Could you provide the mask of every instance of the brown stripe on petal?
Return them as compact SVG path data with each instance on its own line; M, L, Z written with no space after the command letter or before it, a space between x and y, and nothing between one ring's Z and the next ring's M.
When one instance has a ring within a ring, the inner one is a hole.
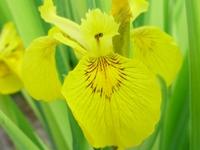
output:
M100 97L103 97L109 100L111 99L113 93L118 91L121 86L126 79L127 81L127 75L125 71L125 69L119 59L119 56L115 55L110 55L112 56L103 56L96 58L89 58L87 61L87 63L84 75L85 75L86 84L86 88L91 88L92 92L100 95Z

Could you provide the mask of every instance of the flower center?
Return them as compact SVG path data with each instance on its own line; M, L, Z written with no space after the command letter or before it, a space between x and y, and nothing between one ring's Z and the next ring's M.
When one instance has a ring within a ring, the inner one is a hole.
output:
M8 75L10 72L9 68L8 67L4 62L0 60L0 77L4 77Z

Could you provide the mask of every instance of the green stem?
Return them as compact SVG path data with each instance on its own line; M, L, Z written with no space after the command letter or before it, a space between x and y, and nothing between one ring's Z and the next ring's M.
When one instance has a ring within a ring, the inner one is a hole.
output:
M199 149L200 137L200 91L200 68L199 70L200 64L200 41L199 43L200 35L200 1L198 0L186 0L186 5L187 15L189 34L189 42L190 48L189 52L190 74L190 96L191 102L190 100L191 112L191 129L190 148L192 150L197 150Z
M185 146L186 150L188 148L187 141L183 144L180 142L184 139L187 138L188 124L189 109L188 102L189 88L188 59L188 55L186 55L185 60L184 62L178 78L174 87L172 95L169 99L166 110L166 114L164 118L163 118L165 123L163 127L163 136L161 145L161 149L164 150L174 149L178 150L181 145L186 145Z
M32 142L32 140L27 137L16 125L13 121L11 121L0 109L0 126L2 126L12 140L19 149L24 150L28 149L33 150L41 150L41 148L40 148ZM47 150L49 149L45 148L43 149Z
M96 7L101 9L101 10L105 12L110 13L111 7L111 1L106 1L106 2L105 4L105 0L96 0Z
M18 128L22 130L25 135L32 140L32 142L38 146L41 150L46 148L43 147L46 147L41 140L37 135L34 130L32 126L28 120L27 120L25 116L19 108L15 102L15 100L9 96L5 95L0 95L0 110L6 114L9 119L13 121L18 127Z
M44 34L44 29L43 31L42 25L39 18L39 14L34 4L34 1L30 0L8 0L5 2L7 2L9 9L10 10L17 27L22 38L24 42L25 46L28 46L33 39Z
M87 4L88 8L92 9L96 8L96 1L94 0L87 0Z
M171 33L172 31L171 32L172 29L171 24L172 26L171 21L172 21L171 17L173 13L172 12L173 10L171 6L170 8L170 1L172 0L164 0L163 4L164 6L162 7L164 7L163 11L164 17L164 21L163 19L164 23L164 29L167 33Z
M37 106L35 105L35 101L29 96L31 95L27 95L29 94L23 89L22 91L21 89L21 93L22 95L26 100L29 105L33 110L36 115L40 121L44 124L44 122L42 121L44 121L40 111L39 111Z
M10 13L8 10L7 12L8 8L7 4L4 0L0 0L0 15L1 13L0 18L0 26L2 26L5 22L10 21L11 21L11 17L12 18Z
M159 76L160 82L162 93L162 100L161 115L159 124L158 126L160 127L158 127L160 131L160 150L163 150L163 146L164 132L165 118L167 113L166 112L168 101L168 94L169 90L166 85L165 81L160 77Z

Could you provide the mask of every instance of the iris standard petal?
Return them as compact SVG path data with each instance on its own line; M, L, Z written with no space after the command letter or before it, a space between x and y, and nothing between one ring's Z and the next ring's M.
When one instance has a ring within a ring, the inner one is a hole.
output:
M130 0L131 9L132 13L132 19L134 20L142 13L146 12L148 10L149 4L147 0Z
M86 56L81 59L78 65L66 78L62 88L62 92L65 97L70 108L89 142L95 147L113 146L126 147L134 146L139 144L153 132L155 126L159 119L161 98L160 88L156 80L154 75L152 75L145 65L138 61L133 61L113 53L112 55L93 58Z
M116 21L121 23L122 21L123 23L128 21L129 22L132 17L131 7L130 2L130 0L112 0L112 14L115 18Z
M25 54L22 67L22 78L24 82L24 84L31 96L38 100L42 100L49 101L57 99L62 98L60 90L61 90L61 85L57 71L56 67L55 54L55 48L57 44L58 44L56 40L50 37L46 36L47 37L42 37L34 40L28 48Z
M181 66L182 62L182 57L181 52L179 48L171 36L161 31L159 28L155 27L145 26L146 27L141 27L134 30L132 33L133 48L134 58L140 59L151 70L156 74L160 75L166 82L168 86L172 83L176 76Z
M87 47L83 38L80 32L80 28L79 25L72 21L68 19L58 16L56 12L56 7L54 5L52 0L44 0L44 3L39 9L42 17L45 21L50 23L54 25L64 32L67 35L74 40L75 40L80 43L83 47Z
M131 20L135 20L140 14L148 10L149 3L145 0L112 0L112 13L114 17L115 15L116 20L120 21L121 22L126 22L130 20L131 18Z

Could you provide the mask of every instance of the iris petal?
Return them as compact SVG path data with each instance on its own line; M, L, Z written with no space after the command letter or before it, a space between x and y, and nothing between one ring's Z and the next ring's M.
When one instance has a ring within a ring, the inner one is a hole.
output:
M72 39L63 33L62 31L55 27L53 27L53 28L49 30L49 36L53 37L53 38L62 43L72 48L73 48L74 51L78 59L79 57L79 59L87 53L87 49L86 51L85 48L81 46L78 42Z
M3 94L11 94L16 92L20 90L23 86L23 85L20 79L21 75L20 72L21 62L23 57L24 51L23 45L21 40L16 31L14 24L10 22L9 22L5 24L2 30L0 37L0 93Z
M122 21L123 23L128 21L129 22L132 16L130 1L128 0L112 0L112 14L115 18L116 21L121 23Z
M139 59L143 61L154 73L159 75L166 81L167 85L171 84L175 78L181 66L182 62L182 57L181 52L179 48L171 36L163 32L159 29L155 27L149 27L145 26L147 27L143 27L135 29L132 33L132 37L134 50L134 57Z
M19 77L13 72L9 69L8 65L4 62L0 60L0 94L9 94L14 93L20 90L23 86L22 82L21 82Z
M22 75L25 86L29 93L36 99L49 101L57 99L62 98L60 90L61 88L61 84L59 80L56 68L55 55L55 48L57 44L58 44L56 40L50 37L42 37L33 41L27 50L25 54L22 69Z
M130 19L134 20L142 13L146 11L147 11L149 4L146 0L112 0L112 14L117 18L115 19L121 22L126 22L130 20Z
M18 35L17 34L14 24L10 22L9 22L5 24L1 32L0 39L0 56L9 54L11 52L16 49L20 46L22 47L22 42Z
M14 73L20 77L21 77L21 67L22 61L24 54L24 48L23 50L20 46L19 48L13 51L9 55L5 56L4 60L9 67Z
M3 94L9 94L14 93L20 90L23 86L22 82L21 82L19 77L14 74L11 74L9 75L4 78L0 78L0 93Z
M67 35L78 42L83 46L86 47L85 42L80 32L80 28L79 25L72 21L68 19L61 17L56 14L56 7L54 5L52 0L44 0L44 3L39 9L42 17L45 21L50 23L54 25L64 32Z
M111 54L113 55L94 58L89 57L91 56L86 56L81 59L78 65L66 78L62 88L62 92L66 99L74 115L90 143L95 147L113 146L128 147L137 145L153 132L155 126L159 119L161 98L160 89L155 77L149 71L141 62L135 60L135 61L122 57L116 54Z
M148 4L147 0L130 0L131 8L132 12L132 16L133 20L134 20L142 13L147 11L149 6L149 2Z

